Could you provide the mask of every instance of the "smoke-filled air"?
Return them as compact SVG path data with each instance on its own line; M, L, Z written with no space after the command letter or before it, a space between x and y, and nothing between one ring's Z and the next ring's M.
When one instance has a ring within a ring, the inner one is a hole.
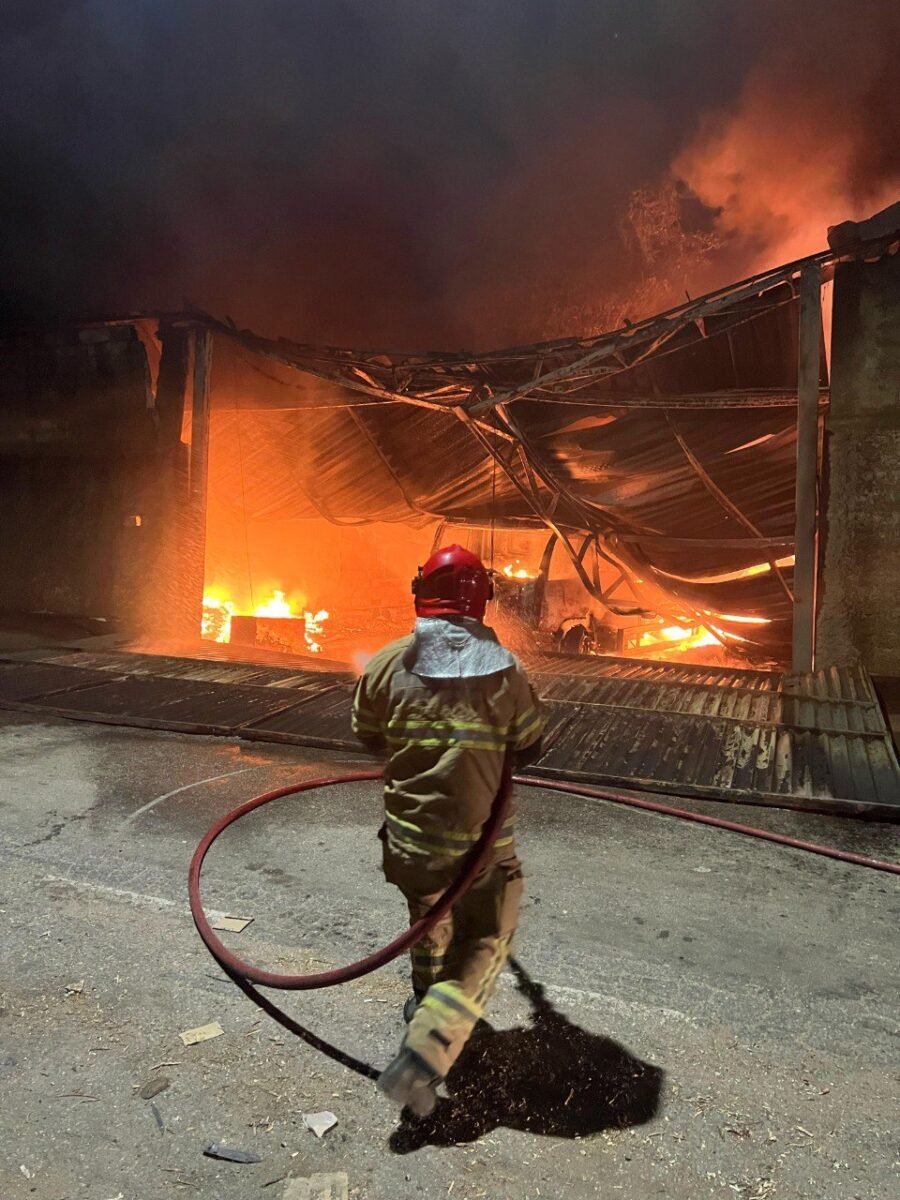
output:
M560 0L303 0L7 0L0 62L2 321L7 325L48 317L181 309L186 301L264 333L315 342L404 348L483 347L595 331L657 310L763 267L821 249L828 224L866 215L895 198L900 176L900 89L895 85L900 6L885 0Z

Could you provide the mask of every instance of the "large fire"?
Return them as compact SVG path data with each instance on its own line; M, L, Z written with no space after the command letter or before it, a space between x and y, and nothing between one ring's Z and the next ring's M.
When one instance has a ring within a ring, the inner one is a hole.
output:
M264 604L256 606L252 613L254 617L288 619L302 622L304 643L308 651L316 654L322 652L321 638L324 632L324 623L329 619L329 611L322 609L315 611L294 605L282 590L274 589L270 599ZM224 643L231 642L232 617L238 614L234 603L216 590L203 597L201 635L203 639Z
M678 653L706 646L721 646L747 641L741 635L721 628L718 622L734 623L752 625L764 625L770 623L770 619L765 617L718 613L706 610L701 614L705 619L704 623L688 625L664 625L661 620L659 627L643 631L636 644L637 648L666 653Z

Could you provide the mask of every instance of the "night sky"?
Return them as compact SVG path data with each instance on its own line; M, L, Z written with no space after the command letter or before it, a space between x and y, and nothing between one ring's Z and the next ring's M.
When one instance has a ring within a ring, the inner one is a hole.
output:
M899 4L894 0L418 0L4 0L0 74L0 320L9 323L181 306L186 300L265 333L313 341L403 348L487 346L596 330L823 246L827 224L868 214L900 196Z

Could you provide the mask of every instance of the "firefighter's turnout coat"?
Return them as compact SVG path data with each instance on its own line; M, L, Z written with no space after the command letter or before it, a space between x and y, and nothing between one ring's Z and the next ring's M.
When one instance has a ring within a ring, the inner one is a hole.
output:
M383 648L369 663L354 692L352 728L365 746L385 758L384 870L387 878L405 893L412 921L421 917L455 877L461 857L477 842L500 786L506 756L528 750L541 740L542 720L535 695L518 660L499 643L492 630L472 618L418 618L414 633ZM521 897L521 867L515 853L512 810L495 844L494 860L448 917L412 950L413 984L420 1003L406 1042L442 1077L454 1062L481 1013L508 955Z

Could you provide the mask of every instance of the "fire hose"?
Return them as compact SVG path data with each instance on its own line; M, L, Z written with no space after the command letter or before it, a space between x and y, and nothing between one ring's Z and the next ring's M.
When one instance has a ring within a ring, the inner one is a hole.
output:
M224 830L244 816L270 802L291 795L333 786L380 780L383 776L378 770L305 781L271 790L243 803L216 821L207 831L196 848L189 867L188 890L191 913L199 935L220 967L253 1002L289 1031L338 1062L371 1079L379 1077L377 1069L336 1048L302 1026L253 986L260 985L282 990L313 990L342 984L374 972L413 947L468 890L486 862L509 809L513 783L571 794L594 800L605 801L724 829L847 863L900 875L900 864L882 860L712 816L677 808L620 790L524 776L511 778L506 774L479 839L464 860L458 876L426 914L388 944L352 964L327 971L303 975L278 974L248 964L230 950L214 932L204 911L200 891L201 870L207 853Z

